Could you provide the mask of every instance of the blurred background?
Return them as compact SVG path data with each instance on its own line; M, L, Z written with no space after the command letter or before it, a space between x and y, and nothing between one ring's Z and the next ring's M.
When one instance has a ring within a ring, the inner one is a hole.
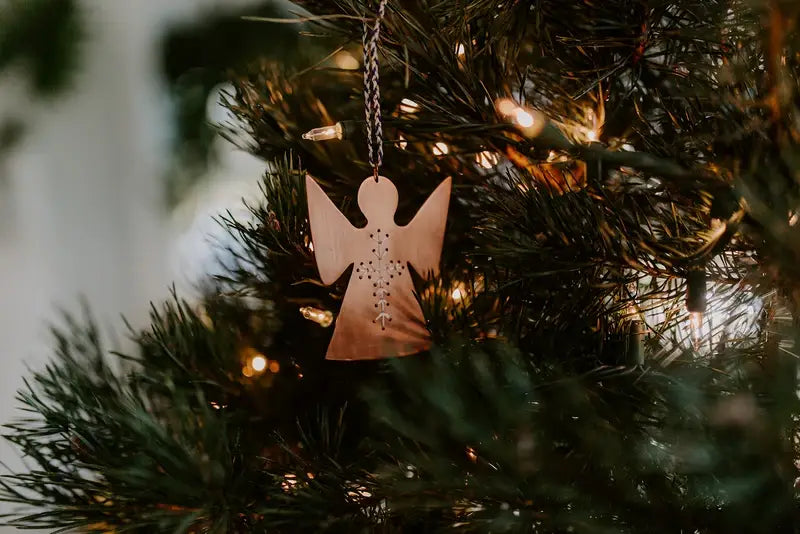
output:
M213 125L230 119L219 102L230 69L263 53L295 54L291 43L297 28L286 27L285 34L263 31L264 25L242 19L242 15L280 16L287 14L287 3L237 0L0 0L0 310L0 352L2 359L0 390L0 420L7 422L14 414L14 396L29 367L43 364L52 348L47 325L57 321L61 310L77 311L85 301L109 338L124 346L126 331L121 315L135 326L143 326L150 302L165 299L173 282L180 295L190 297L199 279L215 267L217 251L211 242L223 238L211 216L226 210L241 211L241 199L256 196L264 163L234 147L217 133ZM0 461L15 467L22 462L15 452L2 441Z

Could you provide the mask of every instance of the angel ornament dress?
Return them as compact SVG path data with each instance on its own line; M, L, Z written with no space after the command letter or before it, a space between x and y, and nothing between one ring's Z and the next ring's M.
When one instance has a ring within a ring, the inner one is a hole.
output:
M409 355L426 350L430 347L429 333L425 325L422 311L413 293L414 289L408 265L422 276L438 273L451 187L450 177L443 181L426 201L408 225L399 227L394 221L398 200L398 191L386 177L366 178L359 188L357 204L368 220L364 228L355 228L335 206L311 176L305 176L311 233L316 261L322 282L326 285L334 283L350 265L354 266L326 356L329 360L360 360Z

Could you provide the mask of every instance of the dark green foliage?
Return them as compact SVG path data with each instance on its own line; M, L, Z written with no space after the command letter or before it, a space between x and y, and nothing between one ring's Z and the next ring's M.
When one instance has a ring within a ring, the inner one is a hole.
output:
M337 67L331 57L344 50L358 57L362 16L375 7L371 1L299 1L314 17L302 23L297 46L324 50L309 65L268 57L237 66L228 106L243 125L226 133L270 164L263 180L263 202L250 207L251 220L219 219L237 241L197 309L176 299L153 309L151 327L135 334L128 356L102 354L94 331L68 322L56 358L19 396L29 416L8 426L8 437L31 459L33 472L7 475L2 498L35 507L7 518L22 527L111 529L136 532L480 532L712 534L798 532L796 319L800 280L798 150L800 49L793 3L726 0L489 1L478 0L390 2L383 30L381 79L386 147L383 174L393 179L400 193L397 221L405 224L439 182L452 175L454 184L440 277L414 281L435 345L429 353L390 361L340 363L323 360L331 331L301 317L302 305L337 312L350 272L328 288L318 281L306 216L304 174L311 173L354 225L364 222L354 195L369 171L360 124L363 111L361 74ZM706 272L708 312L692 339L685 305L687 276L700 268ZM547 124L537 136L519 127L497 105L505 98L547 115ZM340 120L355 121L354 135L344 141L302 142L303 131ZM250 378L242 372L253 353L268 357L271 369ZM197 59L218 67L231 57L214 53ZM419 104L413 113L399 108L403 98ZM250 21L268 35L276 23ZM448 154L433 154L435 142L447 142Z
M205 171L214 157L212 144L218 129L207 122L208 98L218 85L229 81L232 70L241 68L266 54L288 62L307 63L314 52L299 46L296 26L284 26L265 31L263 25L243 18L249 16L273 17L282 15L285 9L277 0L269 0L260 6L244 8L218 8L203 15L199 20L173 27L164 35L162 45L162 69L175 104L175 119L176 131L174 141L176 157L167 180L167 198L170 203L177 202Z
M34 92L44 96L55 94L67 86L78 62L79 46L83 34L82 23L82 14L75 0L4 0L0 6L0 70L4 70L13 65L23 66L29 77L31 87Z

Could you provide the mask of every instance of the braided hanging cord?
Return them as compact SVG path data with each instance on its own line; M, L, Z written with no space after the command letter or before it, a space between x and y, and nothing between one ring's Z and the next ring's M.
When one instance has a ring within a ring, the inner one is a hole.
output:
M383 153L378 62L378 44L381 22L384 16L387 0L380 0L376 14L374 24L371 28L369 22L365 22L363 38L364 60L364 87L366 126L369 162L373 169L375 178L377 182L379 169L382 163Z

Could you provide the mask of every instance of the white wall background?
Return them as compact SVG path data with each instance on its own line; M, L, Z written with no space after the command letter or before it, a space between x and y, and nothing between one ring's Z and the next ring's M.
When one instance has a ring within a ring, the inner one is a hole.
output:
M0 80L0 117L21 111L31 130L0 170L0 247L0 424L17 415L14 397L28 366L38 366L49 357L51 345L47 330L47 322L57 318L58 307L76 310L83 296L106 331L125 332L119 317L123 314L139 326L146 321L149 301L164 299L172 280L184 286L202 267L210 255L202 235L209 228L208 217L225 206L236 208L240 196L252 194L264 165L227 147L222 169L175 213L167 214L161 196L163 170L168 159L169 105L159 78L158 39L170 22L195 16L214 4L248 3L228 0L83 0L89 37L84 44L80 72L71 90L50 104L30 103L25 88L12 76ZM4 442L0 444L0 461L12 466L20 466L19 455Z

